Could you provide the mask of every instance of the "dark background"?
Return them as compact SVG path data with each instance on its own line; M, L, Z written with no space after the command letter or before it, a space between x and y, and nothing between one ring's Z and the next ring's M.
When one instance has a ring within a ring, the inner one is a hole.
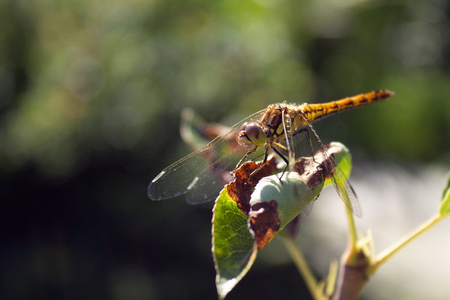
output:
M166 166L189 152L179 136L180 111L189 106L208 120L230 125L271 103L285 100L296 103L328 101L380 88L397 92L391 100L327 119L317 124L316 128L324 141L339 140L349 147L358 163L396 162L418 175L423 166L434 165L447 169L450 161L450 36L449 1L289 0L133 1L32 1L2 0L0 6L0 293L2 299L215 299L214 270L210 249L211 204L194 207L186 204L181 198L160 202L151 202L146 195L147 184ZM301 279L291 262L259 259L249 274L230 295L228 299L309 299ZM284 249L272 257L286 256ZM359 173L370 173L369 167Z

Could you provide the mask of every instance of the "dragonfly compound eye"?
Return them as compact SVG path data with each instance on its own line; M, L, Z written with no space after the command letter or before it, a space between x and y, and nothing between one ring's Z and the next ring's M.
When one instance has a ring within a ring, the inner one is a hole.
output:
M241 127L238 138L238 141L246 145L251 145L259 147L260 146L264 145L266 137L258 123L253 122L247 123L246 121Z

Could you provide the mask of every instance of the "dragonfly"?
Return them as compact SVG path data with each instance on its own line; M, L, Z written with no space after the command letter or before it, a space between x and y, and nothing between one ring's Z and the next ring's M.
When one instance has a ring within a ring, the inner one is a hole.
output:
M324 117L357 107L385 100L392 96L393 92L382 89L329 102L316 104L305 103L300 105L283 103L271 104L266 108L249 116L236 124L204 146L167 167L156 176L148 186L147 193L151 200L162 200L186 194L186 201L190 204L199 204L207 202L217 197L221 189L234 179L231 171L238 169L245 161L252 161L262 157L262 167L270 155L276 155L284 162L286 166L281 176L280 181L287 168L294 165L296 157L296 148L299 143L308 143L312 146L309 134L301 134L310 130L322 152L327 153L326 149L312 124L314 122ZM329 166L329 170L333 170L332 182L338 194L348 208L356 215L361 215L358 201L355 193L343 172L336 166ZM334 159L326 159L330 162ZM257 169L251 175L259 170Z

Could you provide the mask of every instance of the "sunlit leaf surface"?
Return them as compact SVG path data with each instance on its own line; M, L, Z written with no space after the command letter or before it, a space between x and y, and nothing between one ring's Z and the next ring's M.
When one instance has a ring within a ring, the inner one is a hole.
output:
M216 284L219 297L223 298L239 281L248 271L256 258L257 251L253 236L248 229L248 217L239 210L236 204L228 195L225 188L216 201L214 212L212 234L212 250L217 274L216 277Z
M324 186L324 179L332 177L319 161L322 156L319 151L315 160L311 157L300 158L299 162L305 161L300 172L286 172L280 181L281 173L274 175L267 176L271 171L270 163L253 177L248 177L258 166L254 163L247 163L235 172L236 181L225 187L217 199L213 212L212 249L217 275L216 280L217 290L220 298L224 298L246 274L251 267L256 257L258 251L265 247L275 235L297 216L313 201L317 198ZM343 145L334 142L333 153L341 153L336 158L336 163L345 169L345 175L349 174L351 166L351 158ZM246 202L250 196L249 205L243 205L242 201ZM261 178L262 174L267 174Z
M280 226L280 230L295 217L313 201L316 199L323 187L323 182L313 190L312 190L304 183L296 172L287 172L281 183L279 179L279 175L274 175L263 178L258 184L252 196L250 204L253 208L257 204L263 202L269 202L275 200L277 205L278 216L281 222Z

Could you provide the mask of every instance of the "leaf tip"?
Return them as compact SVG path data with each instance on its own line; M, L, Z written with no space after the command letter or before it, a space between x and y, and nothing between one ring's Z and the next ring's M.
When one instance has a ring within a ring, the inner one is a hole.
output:
M227 279L222 278L218 275L217 277L216 275L216 289L217 287L218 296L220 300L225 299L226 295L235 287L238 282L237 278Z

